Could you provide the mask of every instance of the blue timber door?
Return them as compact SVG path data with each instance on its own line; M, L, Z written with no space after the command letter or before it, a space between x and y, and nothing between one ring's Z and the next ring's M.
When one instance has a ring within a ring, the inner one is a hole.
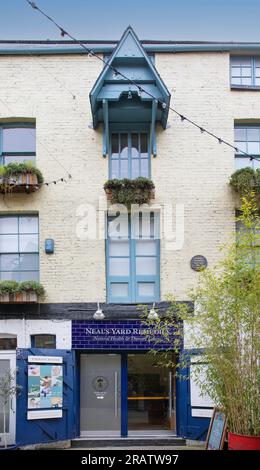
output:
M38 443L49 443L54 441L70 439L76 437L76 419L75 378L75 368L74 351L67 350L47 349L36 349L17 349L17 383L22 387L20 395L17 399L16 432L16 443L19 445L26 445ZM63 358L63 395L62 418L57 418L39 419L27 420L27 413L28 375L28 356L58 356Z

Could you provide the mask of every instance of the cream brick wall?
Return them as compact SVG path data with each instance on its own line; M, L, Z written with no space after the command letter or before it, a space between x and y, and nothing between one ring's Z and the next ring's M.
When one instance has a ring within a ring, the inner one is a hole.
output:
M89 127L92 122L89 99L89 93L101 70L101 63L94 58L89 58L85 55L58 56L0 56L0 119L17 118L36 118L37 142L37 164L42 171L46 181L65 176L65 171L56 161L60 161L73 176L67 184L44 186L38 193L31 195L14 195L0 200L0 213L38 211L40 216L40 275L47 292L46 302L68 302L105 301L106 295L105 276L105 253L103 240L80 240L76 238L77 209L81 204L91 203L97 208L99 197L103 196L103 184L108 176L108 161L102 157L102 130L95 131ZM195 284L199 275L190 269L190 260L193 255L201 254L207 257L210 266L219 258L219 246L230 237L234 229L234 204L228 185L228 179L234 168L234 157L232 149L218 143L170 113L169 118L170 127L165 131L158 129L158 156L152 160L152 174L156 187L156 203L185 204L185 236L183 249L178 251L167 251L162 240L161 261L161 289L162 299L170 292L180 299L187 298L186 290ZM260 119L260 104L258 92L229 91L229 55L225 53L179 53L175 54L156 54L156 66L172 95L171 106L232 143L234 119ZM55 238L55 253L49 256L44 253L44 238Z

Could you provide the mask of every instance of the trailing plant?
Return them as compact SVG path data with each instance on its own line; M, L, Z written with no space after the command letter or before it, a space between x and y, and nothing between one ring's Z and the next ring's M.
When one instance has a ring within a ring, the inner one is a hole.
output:
M256 194L260 194L260 169L255 170L249 167L247 167L238 170L231 175L230 182L231 187L241 196L244 196L254 190Z
M9 280L5 281L0 281L0 295L7 295L5 294L14 295L20 293L31 292L35 292L39 298L44 298L45 292L44 288L40 283L33 281L26 281L19 283L16 281Z
M185 347L201 351L192 361L191 374L200 387L202 395L208 395L215 404L223 408L227 416L229 431L237 434L255 436L260 436L260 369L259 365L260 349L260 223L254 192L242 197L241 213L238 218L241 228L236 241L225 248L223 258L219 264L200 273L198 285L189 295L194 304L194 314L191 316L189 309L181 307L173 298L170 302L170 308L166 315L155 320L145 320L146 325L155 325L155 330L149 329L148 338L156 340L151 347L151 353L158 356L158 347L156 343L170 343L163 362L169 367L173 365L187 377L189 357L183 353L180 340L184 331L178 326L185 322ZM177 363L171 362L170 351L179 353Z
M14 177L14 178L20 175L27 174L32 174L37 176L38 183L41 184L45 181L41 172L33 163L33 162L28 161L26 162L14 162L7 164L9 165L1 166L0 169L0 178L4 180L8 180L9 178ZM0 183L3 186L4 182L4 181Z
M104 191L112 193L111 198L111 203L119 203L128 206L132 204L136 204L140 205L143 204L148 203L153 196L153 192L155 188L154 183L149 178L140 177L133 180L125 178L121 180L119 179L112 179L107 181L104 185Z

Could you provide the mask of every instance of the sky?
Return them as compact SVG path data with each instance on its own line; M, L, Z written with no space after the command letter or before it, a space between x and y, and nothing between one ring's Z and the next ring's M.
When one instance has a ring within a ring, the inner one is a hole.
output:
M190 40L221 41L253 41L260 42L260 29L259 25L260 11L260 0L35 0L36 4L78 39L110 39L118 40L129 23L133 27L140 39ZM0 0L0 39L29 39L56 40L63 39L53 25L27 4L25 0Z

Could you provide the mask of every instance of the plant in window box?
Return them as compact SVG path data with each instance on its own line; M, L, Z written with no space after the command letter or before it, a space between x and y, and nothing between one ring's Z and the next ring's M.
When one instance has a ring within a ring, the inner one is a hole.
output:
M3 194L14 192L25 192L29 193L34 191L38 189L42 184L44 180L41 172L31 161L19 163L13 162L8 164L8 165L0 167L0 190Z
M155 197L155 188L154 183L149 178L140 177L132 180L126 178L121 180L117 179L108 180L105 184L104 189L107 195L107 199L111 201L114 204L118 203L123 204L129 207L132 204L136 204L141 205L147 203Z
M45 291L42 285L34 281L26 281L19 283L15 281L0 281L0 303L35 303L44 298Z
M241 197L248 195L252 190L255 193L257 205L260 201L260 169L255 170L249 167L247 167L238 170L231 175L230 181L230 185L235 192Z

